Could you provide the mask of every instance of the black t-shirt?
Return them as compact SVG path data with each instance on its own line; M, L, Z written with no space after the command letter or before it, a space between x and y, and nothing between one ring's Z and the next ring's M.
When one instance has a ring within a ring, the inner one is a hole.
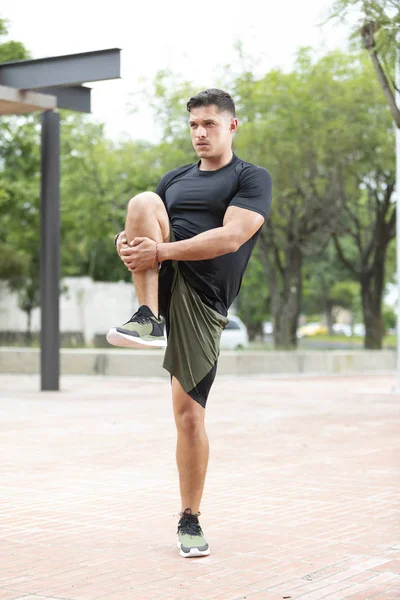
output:
M222 226L225 213L228 207L234 206L257 212L266 218L270 210L272 189L270 176L267 170L244 161L234 155L232 161L227 165L215 171L201 171L198 163L184 166L169 172L163 176L155 192L162 198L167 210L176 241L188 239L208 230ZM243 275L259 234L259 230L235 252L223 255L212 259L197 261L179 261L180 269L188 284L194 288L207 305L226 316L229 308L239 292Z

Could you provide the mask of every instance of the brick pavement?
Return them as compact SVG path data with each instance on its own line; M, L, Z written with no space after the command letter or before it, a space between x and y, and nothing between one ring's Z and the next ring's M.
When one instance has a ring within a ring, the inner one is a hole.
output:
M175 533L179 507L177 474L175 464L175 433L167 381L65 377L62 393L38 393L38 377L0 377L0 600L283 600L351 600L400 598L399 438L400 395L385 393L395 383L392 376L269 379L263 378L218 379L210 398L207 417L211 453L201 520L213 554L200 559L183 559L178 555Z

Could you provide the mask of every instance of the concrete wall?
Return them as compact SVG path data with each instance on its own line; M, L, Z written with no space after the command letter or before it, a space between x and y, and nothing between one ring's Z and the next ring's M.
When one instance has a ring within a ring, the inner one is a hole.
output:
M300 373L317 374L358 373L395 370L396 366L396 353L392 351L361 351L291 352L222 352L219 361L218 374L223 375L272 375ZM163 351L157 350L142 351L134 350L78 350L61 349L61 373L69 374L156 377L168 377L168 373L162 369ZM39 349L0 348L0 373L39 373Z
M137 308L137 302L133 285L122 281L114 283L102 282L94 282L90 277L68 277L61 282L66 291L60 298L60 332L82 332L85 343L90 344L96 334L105 334L109 328L117 324L127 321ZM26 314L18 308L18 295L10 292L4 281L0 281L0 332L22 332L26 330L27 324ZM32 331L37 333L40 329L40 308L33 310L32 319Z

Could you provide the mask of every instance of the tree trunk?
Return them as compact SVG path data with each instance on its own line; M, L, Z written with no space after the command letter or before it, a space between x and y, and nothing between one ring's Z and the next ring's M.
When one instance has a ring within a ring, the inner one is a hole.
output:
M32 345L32 333L31 326L32 314L32 310L27 310L27 345L30 346Z
M365 329L364 347L367 349L381 349L382 347L383 328L381 311L380 306L377 310L376 304L376 300L373 295L368 285L362 285L362 300Z
M333 336L333 323L332 308L332 304L330 301L326 300L325 302L324 309L328 331L329 335Z
M395 94L383 68L377 52L375 48L375 34L379 27L378 22L371 21L366 23L361 27L360 32L364 46L369 53L378 79L391 111L394 122L397 127L400 128L400 111L398 106L397 108Z
M263 338L262 337L262 324L258 323L254 324L248 324L247 327L248 334L250 342L255 341L257 337Z
M385 247L376 253L372 275L366 275L361 278L361 286L362 304L365 328L364 348L368 349L382 349L383 330L382 309L382 300L384 281Z
M279 301L273 303L274 333L274 344L276 349L295 349L297 346L297 329L300 312L302 285L301 270L302 272L302 253L298 247L292 247L286 254L286 265L282 279L283 286Z
M266 230L260 235L260 258L267 276L270 291L274 344L275 349L295 349L297 345L297 329L300 313L302 289L302 269L303 255L300 247L293 242L289 242L286 249L284 262L280 253L274 242L272 231L267 228L272 226L268 221Z

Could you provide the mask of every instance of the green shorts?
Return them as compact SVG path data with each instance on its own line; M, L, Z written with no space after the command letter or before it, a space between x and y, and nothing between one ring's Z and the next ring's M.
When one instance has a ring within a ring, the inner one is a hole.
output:
M166 322L167 344L163 366L171 375L177 379L186 393L205 408L208 396L216 375L217 363L220 351L220 342L221 334L228 322L228 318L222 315L205 304L194 289L187 284L180 270L178 261L167 261L161 264L159 279L159 309ZM171 228L171 241L174 239Z

